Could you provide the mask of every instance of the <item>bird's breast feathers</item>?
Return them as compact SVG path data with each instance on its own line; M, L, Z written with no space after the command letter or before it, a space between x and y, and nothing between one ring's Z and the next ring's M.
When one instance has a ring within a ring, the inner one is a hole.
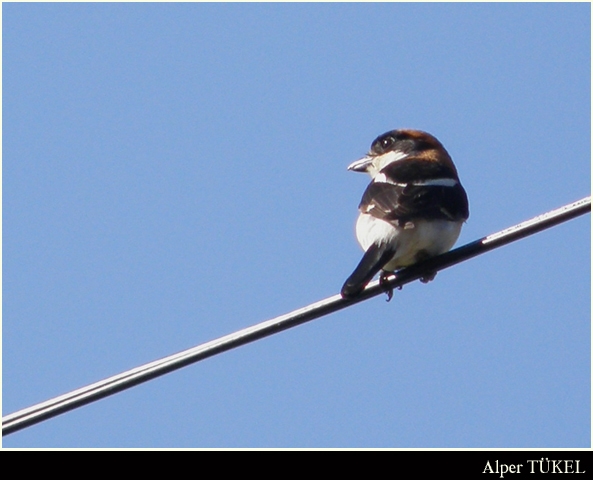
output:
M356 234L358 242L365 251L373 244L388 244L393 246L395 251L394 257L382 269L386 271L392 271L416 263L421 257L434 256L448 251L455 243L460 233L463 221L433 220L419 219L409 220L403 224L395 224L375 217L369 214L361 213L358 218L356 225Z

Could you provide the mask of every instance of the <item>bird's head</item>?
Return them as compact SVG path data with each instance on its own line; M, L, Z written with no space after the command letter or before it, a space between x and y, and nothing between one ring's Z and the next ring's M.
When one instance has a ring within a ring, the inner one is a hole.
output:
M348 170L367 173L373 178L388 165L411 158L444 164L456 172L451 158L441 143L432 135L423 131L408 129L400 129L387 132L379 136L372 142L370 150L367 155L349 165Z

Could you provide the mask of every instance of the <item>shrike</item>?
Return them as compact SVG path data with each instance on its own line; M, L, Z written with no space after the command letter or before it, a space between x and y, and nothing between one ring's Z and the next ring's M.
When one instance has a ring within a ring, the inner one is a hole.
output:
M435 137L423 131L401 129L387 132L374 140L368 154L350 165L347 170L368 173L372 179L365 191L359 206L360 213L356 225L356 238L365 252L361 261L342 287L341 294L344 298L354 297L361 292L380 270L380 281L391 300L392 293L385 283L389 273L425 259L448 251L456 242L463 224L469 216L468 199L450 155ZM434 278L435 273L420 280L427 282Z

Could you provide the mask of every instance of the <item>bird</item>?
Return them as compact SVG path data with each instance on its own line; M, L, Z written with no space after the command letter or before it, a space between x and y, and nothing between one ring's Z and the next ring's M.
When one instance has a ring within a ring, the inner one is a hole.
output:
M469 206L467 194L459 179L457 170L448 152L437 138L424 131L409 129L399 129L386 132L375 139L366 155L348 166L348 171L368 173L372 179L364 192L359 205L359 214L356 224L356 236L359 244L365 252L359 264L345 282L341 290L341 297L348 299L359 295L376 274L380 272L380 283L390 302L394 290L388 286L387 278L394 271L448 251L456 242L463 224L469 217ZM424 275L420 280L426 283L434 279L436 273Z

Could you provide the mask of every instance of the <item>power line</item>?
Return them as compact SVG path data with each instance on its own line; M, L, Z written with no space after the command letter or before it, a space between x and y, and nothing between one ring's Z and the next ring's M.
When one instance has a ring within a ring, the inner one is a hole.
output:
M310 321L368 299L384 292L378 281L374 281L357 297L350 299L344 299L338 294L284 315L274 318L186 350L127 371L71 392L5 416L2 420L2 432L4 436L58 415L147 381L212 356ZM546 213L443 254L406 268L399 271L387 281L390 287L397 288L423 277L428 274L434 273L481 254L551 227L591 211L591 196Z

